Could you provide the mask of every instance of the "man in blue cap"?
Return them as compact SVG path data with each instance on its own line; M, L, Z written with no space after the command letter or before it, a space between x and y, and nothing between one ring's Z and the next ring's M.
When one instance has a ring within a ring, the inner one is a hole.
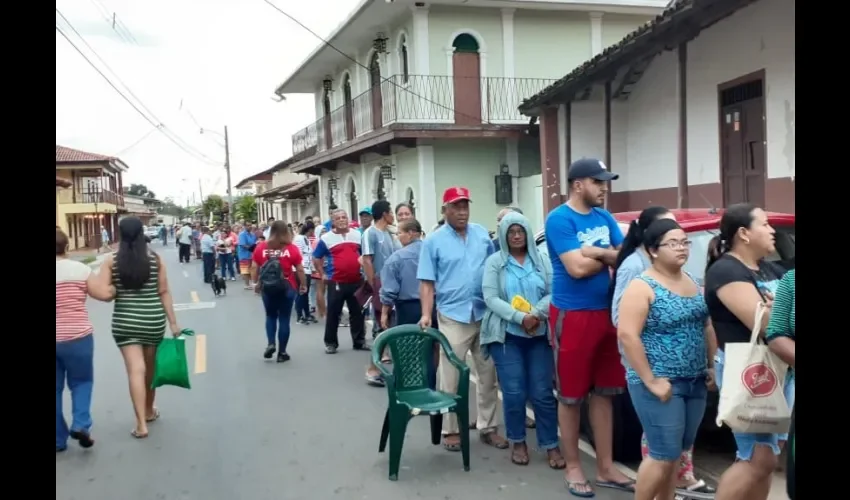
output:
M362 208L358 213L359 217L359 229L362 234L372 225L373 221L373 215L371 207L367 206Z

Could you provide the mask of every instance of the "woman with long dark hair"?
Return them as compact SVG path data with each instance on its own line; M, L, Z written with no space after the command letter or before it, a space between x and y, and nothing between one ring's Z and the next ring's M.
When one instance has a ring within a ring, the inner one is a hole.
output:
M113 336L123 356L129 380L129 388L137 422L130 434L139 439L148 437L148 424L158 419L160 415L158 409L154 406L155 390L151 388L157 347L163 339L167 320L173 335L178 337L180 330L175 317L164 261L149 248L144 236L142 223L137 217L126 217L119 222L120 243L118 251L107 257L100 270L102 276L107 276L116 290L112 327Z
M673 220L661 219L650 224L643 234L643 247L652 261L651 267L630 282L623 294L619 314L618 335L627 361L627 379L629 391L635 410L644 428L648 445L648 455L640 464L635 493L635 500L670 499L674 497L675 480L682 451L691 449L704 414L708 387L711 383L708 362L713 356L713 336L706 304L697 281L682 269L688 260L691 243L683 229Z
M720 233L710 242L705 281L705 295L712 322L717 335L718 347L714 362L718 386L722 383L724 360L724 348L727 343L749 343L753 328L757 326L764 332L772 315L771 311L777 286L784 272L781 267L764 259L775 251L775 231L770 225L766 214L762 209L750 204L742 203L729 206L721 218ZM787 439L787 434L768 434L734 433L737 446L737 461L721 476L716 498L722 500L764 500L768 497L773 473L777 465L782 446ZM785 378L784 393L790 408L794 403L794 378L790 375ZM756 307L760 301L768 306L761 326L754 324Z

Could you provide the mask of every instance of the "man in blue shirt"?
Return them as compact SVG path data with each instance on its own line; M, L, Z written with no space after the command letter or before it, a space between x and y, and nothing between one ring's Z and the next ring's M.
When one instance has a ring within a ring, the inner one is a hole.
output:
M597 469L596 486L634 492L634 482L614 467L612 455L612 396L623 392L625 388L625 375L618 350L616 330L612 324L608 294L610 267L614 264L623 236L613 216L603 207L608 190L608 182L618 179L618 175L610 173L601 160L583 158L574 162L568 169L569 200L549 213L545 225L546 240L553 269L553 281L549 320L553 346L556 350L556 376L558 396L561 407L559 422L567 464L565 480L570 491L577 496L591 496L592 489L582 470L579 456L578 441L581 401L591 392L590 411L596 441Z
M246 222L238 236L238 244L237 253L239 264L239 270L245 283L245 290L253 290L254 288L251 282L251 277L250 273L253 251L257 242L257 238L250 223Z
M485 259L495 251L488 232L482 225L469 222L470 195L468 189L463 187L449 187L443 194L445 224L425 239L416 276L420 283L421 318L419 324L423 327L430 327L435 292L440 330L446 337L454 352L461 360L465 360L468 352L472 353L478 381L477 386L478 419L476 426L484 443L503 449L508 448L508 442L496 432L498 425L497 418L498 394L495 369L492 358L483 356L480 344L480 326L486 308L481 290ZM450 393L457 393L458 373L442 352L438 370L440 390ZM444 447L450 451L460 451L460 440L458 421L454 413L444 415L443 425Z

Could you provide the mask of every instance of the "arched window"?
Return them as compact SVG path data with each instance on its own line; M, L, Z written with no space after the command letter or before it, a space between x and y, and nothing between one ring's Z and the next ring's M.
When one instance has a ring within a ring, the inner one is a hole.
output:
M355 131L353 118L352 92L350 75L346 74L344 78L343 85L344 113L346 140L352 140L355 136Z
M399 68L401 71L402 83L406 84L409 80L409 62L407 44L405 35L401 35L399 46Z
M330 92L325 89L323 96L323 125L316 132L324 137L319 137L319 145L324 144L325 148L329 150L332 146L331 125L331 107Z

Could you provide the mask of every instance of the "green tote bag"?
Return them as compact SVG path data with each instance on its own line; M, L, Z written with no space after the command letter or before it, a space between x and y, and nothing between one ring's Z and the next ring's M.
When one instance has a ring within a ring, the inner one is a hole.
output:
M153 389L167 385L191 389L186 351L186 337L195 335L193 330L183 329L178 337L165 337L158 347L155 362L155 369L152 384Z

